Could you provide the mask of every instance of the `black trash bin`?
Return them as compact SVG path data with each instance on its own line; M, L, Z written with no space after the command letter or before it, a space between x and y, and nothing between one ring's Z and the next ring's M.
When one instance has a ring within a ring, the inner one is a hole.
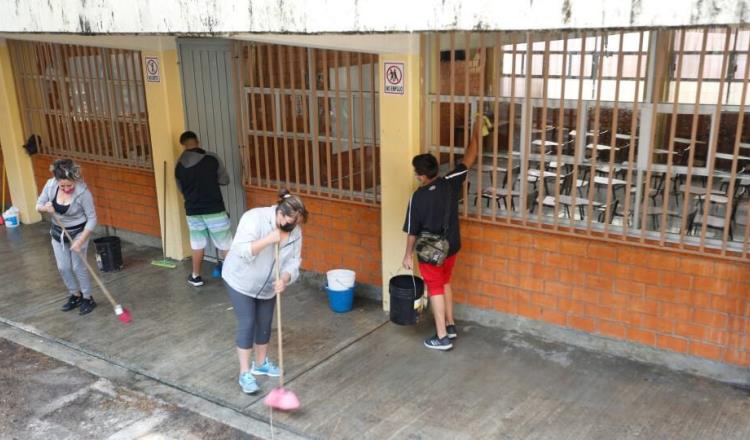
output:
M123 267L120 238L115 236L107 236L93 240L96 251L96 259L99 269L104 272L108 272L119 271Z
M424 290L424 281L419 277L408 275L398 275L391 278L389 282L390 304L390 320L394 323L400 325L413 325L417 323L418 314L414 307L414 302L422 297Z

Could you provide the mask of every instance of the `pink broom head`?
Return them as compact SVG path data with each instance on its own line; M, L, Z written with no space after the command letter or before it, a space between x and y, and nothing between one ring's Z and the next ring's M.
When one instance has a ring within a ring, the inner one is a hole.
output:
M300 406L300 401L293 391L282 388L274 388L266 397L264 400L265 405L277 410L286 411L292 411L298 409Z
M115 313L118 318L121 322L125 324L129 324L132 320L132 316L129 310L125 308L118 304L115 308Z

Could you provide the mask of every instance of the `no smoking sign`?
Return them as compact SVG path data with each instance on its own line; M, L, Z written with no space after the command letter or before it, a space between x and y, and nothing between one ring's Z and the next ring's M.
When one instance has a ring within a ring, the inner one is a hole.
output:
M405 63L399 62L384 62L384 93L389 94L404 95L405 92L404 81Z

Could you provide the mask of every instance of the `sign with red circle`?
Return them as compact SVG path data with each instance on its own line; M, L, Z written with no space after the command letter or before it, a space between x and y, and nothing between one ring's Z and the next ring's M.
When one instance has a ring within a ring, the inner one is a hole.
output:
M391 94L404 95L405 92L404 81L405 63L399 62L384 62L384 93Z

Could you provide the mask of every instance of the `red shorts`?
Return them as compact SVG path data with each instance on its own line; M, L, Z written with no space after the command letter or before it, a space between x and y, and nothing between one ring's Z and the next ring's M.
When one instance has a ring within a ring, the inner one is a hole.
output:
M429 296L443 295L445 291L444 286L450 283L453 269L456 261L457 253L445 259L443 266L437 266L420 262L419 265L420 272L427 287Z

